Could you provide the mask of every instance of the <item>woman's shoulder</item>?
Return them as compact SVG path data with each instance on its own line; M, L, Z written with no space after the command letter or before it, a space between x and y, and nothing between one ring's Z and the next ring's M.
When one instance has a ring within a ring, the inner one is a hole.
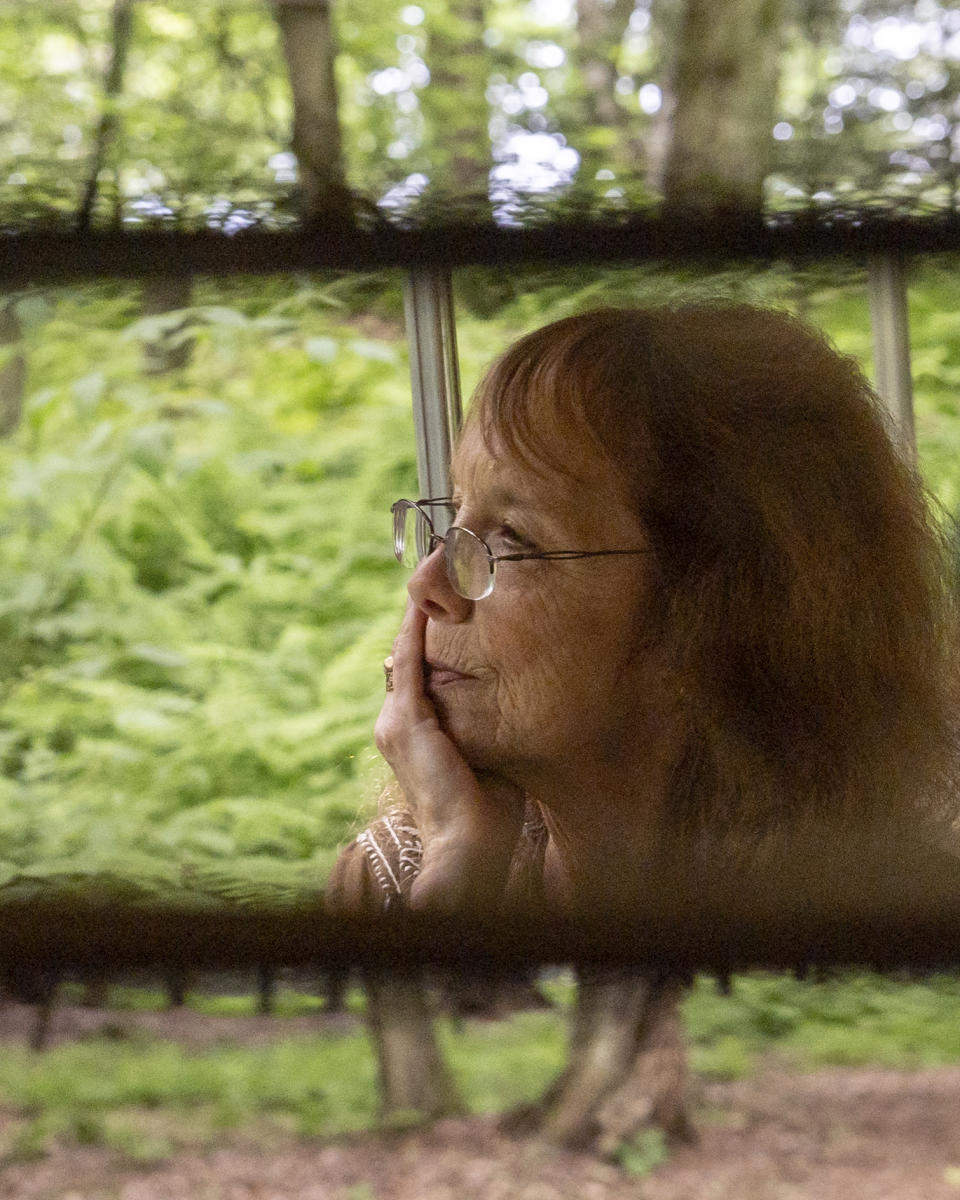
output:
M402 808L391 808L372 821L338 856L325 890L325 902L328 913L352 916L370 916L389 911L404 902L420 869L422 858L422 845L418 829L410 814Z

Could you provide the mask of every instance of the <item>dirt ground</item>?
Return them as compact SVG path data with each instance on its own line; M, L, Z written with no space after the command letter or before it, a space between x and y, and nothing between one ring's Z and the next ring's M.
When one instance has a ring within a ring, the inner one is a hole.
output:
M628 1200L960 1200L960 1067L923 1070L833 1069L799 1076L770 1067L747 1080L732 1083L696 1082L692 1099L700 1138L696 1145L674 1149L666 1162L641 1178L585 1155L561 1153L502 1136L492 1118L476 1117L442 1122L429 1129L399 1134L363 1134L335 1144L289 1137L267 1150L237 1136L217 1148L142 1167L103 1147L61 1147L39 1161L6 1165L0 1172L0 1200ZM221 1039L256 1041L278 1033L270 1018L207 1018L188 1011L153 1014L109 1014L112 1023L131 1023L195 1049ZM55 1040L88 1035L104 1023L104 1013L64 1007L55 1018ZM24 1033L29 1014L8 1006L0 1014L0 1038ZM284 1034L317 1029L317 1017L283 1021Z

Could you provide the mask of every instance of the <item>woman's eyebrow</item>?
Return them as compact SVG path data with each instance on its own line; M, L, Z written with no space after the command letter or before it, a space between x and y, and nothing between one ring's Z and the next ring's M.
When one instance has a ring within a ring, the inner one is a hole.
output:
M477 488L471 498L475 504L479 502L488 507L529 510L535 507L534 503L528 498L520 494L503 484L495 483ZM462 503L463 497L462 489L454 486L452 497L457 503Z

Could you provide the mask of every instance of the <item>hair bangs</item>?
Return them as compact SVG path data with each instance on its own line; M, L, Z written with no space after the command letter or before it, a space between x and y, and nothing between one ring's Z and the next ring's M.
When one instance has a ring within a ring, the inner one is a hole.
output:
M537 474L552 470L576 479L565 450L572 437L591 442L600 452L603 448L587 408L586 398L590 393L589 369L585 370L580 344L584 337L582 319L572 318L558 324L570 327L559 331L555 325L528 334L497 359L481 380L473 396L468 419L476 422L489 453L512 455Z

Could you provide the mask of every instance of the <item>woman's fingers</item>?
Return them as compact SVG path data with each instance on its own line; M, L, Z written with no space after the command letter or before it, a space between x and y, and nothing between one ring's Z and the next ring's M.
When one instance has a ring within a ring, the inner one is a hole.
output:
M392 689L387 691L374 731L376 745L399 776L403 773L403 765L397 757L409 757L410 739L415 729L425 724L436 726L436 713L425 692L423 670L426 617L412 601L408 599L406 611L392 650Z
M393 647L393 689L387 692L375 728L376 745L392 768L422 837L423 867L410 899L415 907L470 911L492 907L504 889L522 818L523 799L518 789L491 776L480 782L454 742L442 728L425 689L424 662L427 616L410 600Z
M400 699L419 701L426 699L424 691L424 642L427 617L412 600L408 599L405 614L393 648L394 672L394 692L399 693Z
M424 689L424 644L426 616L409 600L407 608L392 649L392 688L387 692L375 729L375 736L378 747L389 761L398 740L402 740L415 727L424 722L436 723L436 713Z

